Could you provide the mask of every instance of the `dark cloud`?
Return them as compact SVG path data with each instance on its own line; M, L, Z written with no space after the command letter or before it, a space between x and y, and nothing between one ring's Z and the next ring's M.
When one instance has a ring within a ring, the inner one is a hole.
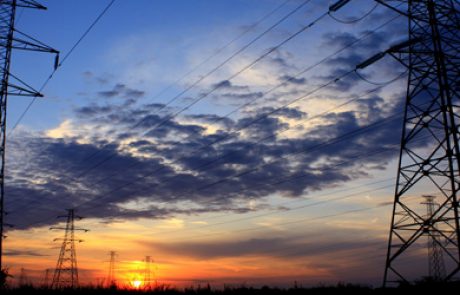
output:
M117 83L111 90L101 91L98 92L98 95L105 98L124 97L122 98L137 99L143 97L145 94L145 92L140 90L134 89L128 87L124 84L120 83Z
M227 130L233 126L234 126L234 121L229 118L225 117L223 117L213 114L195 114L191 115L186 116L193 120L197 120L198 122L216 124L221 124L225 126Z
M392 99L390 104L377 94L355 100L356 111L328 114L306 132L301 126L295 130L296 136L284 137L289 122L296 120L300 122L309 116L298 108L284 108L280 110L264 105L243 113L235 119L207 114L189 114L174 120L168 115L173 109L160 103L137 105L136 100L146 94L119 82L112 87L98 93L103 98L125 98L124 103L92 104L76 109L77 123L90 125L93 129L65 140L35 137L17 143L25 151L13 159L8 159L10 173L7 208L12 209L8 219L20 228L55 223L53 216L67 208L76 207L84 216L115 219L154 218L165 218L181 214L196 214L219 211L246 212L250 209L243 205L249 200L261 200L274 193L289 197L297 197L311 191L326 189L367 175L370 169L382 169L398 154L394 149L400 138L401 120L393 120L374 127L371 132L356 133L352 136L346 136L366 125L389 116L402 109L402 99ZM346 72L355 65L388 45L389 32L385 30L372 35L324 63L325 70L314 73L311 79L330 80ZM260 98L264 94L246 85L236 85L227 79L212 85L222 90L214 94L216 99L245 101ZM320 47L336 50L355 41L366 32L356 34L336 32L324 34ZM268 62L293 70L293 58L289 52L277 50ZM352 74L335 82L329 89L344 92L354 88L359 78ZM307 79L284 74L278 79L292 88L306 85ZM126 202L138 202L139 210L120 207ZM284 99L284 92L271 93L273 102ZM183 208L181 202L195 203L196 208ZM388 148L387 153L371 154L382 148ZM83 74L94 80L94 73ZM286 89L290 95L296 89Z
M322 37L322 48L331 48L334 50L345 48L340 54L326 60L325 64L329 70L327 74L315 76L324 82L332 80L355 68L359 64L374 55L385 50L391 46L393 40L397 39L402 35L401 30L394 30L390 31L388 27L378 31L374 31L364 30L358 33L342 32L331 32L325 33ZM359 70L361 76L367 78L376 76L377 81L385 81L397 77L402 70L402 66L389 56L379 61L378 67L370 66L365 71ZM362 80L357 74L351 74L335 82L331 87L337 91L342 92L349 91ZM373 71L378 68L378 74Z
M91 104L91 105L78 108L75 111L78 116L85 117L92 117L96 115L100 115L107 114L113 111L114 107L109 105L103 106L98 105L94 104Z
M297 85L306 85L307 81L306 82L306 78L299 78L292 76L288 75L284 75L280 77L280 79L281 81Z
M277 48L272 52L268 58L268 62L270 63L281 70L292 70L296 68L296 66L294 62L293 63L294 55L287 50L283 50L279 48ZM270 50L274 50L271 48L266 51Z
M5 249L4 255L9 256L33 256L38 257L49 256L51 255L46 255L36 251L30 250L17 250L7 249L6 251Z
M216 88L228 90L248 90L249 88L248 86L234 85L231 81L227 80L223 80L219 82L212 85L212 88Z
M365 123L371 122L390 114L401 105L389 105L376 96L358 100L361 112L347 112L325 115L323 123L309 130L306 135L300 129L296 138L284 138L277 133L287 128L284 118L302 120L307 117L305 113L295 108L285 108L276 112L271 108L265 107L236 120L215 115L190 115L185 117L204 124L213 124L217 129L215 133L207 134L205 127L192 123L183 123L154 113L164 105L154 104L138 107L132 106L86 107L78 109L77 113L96 129L105 130L106 135L121 141L106 140L95 137L91 132L63 140L32 136L27 142L17 142L25 152L11 160L8 192L11 202L6 204L12 213L7 218L19 228L57 222L53 217L66 208L75 207L88 217L113 218L164 218L182 214L196 214L219 211L246 212L251 209L242 205L241 200L258 200L276 192L285 196L296 197L309 191L320 190L367 175L368 169L382 169L390 159L398 155L396 151L365 157L368 153L397 143L399 139L400 121L395 121L332 144L323 144L329 140L357 130ZM126 209L119 205L128 202L138 202L140 210ZM183 200L194 203L198 206L193 209L180 207ZM19 210L27 215L33 208L35 213L25 220L18 215ZM24 153L33 157L34 161L28 161ZM357 154L364 157L356 158Z
M253 92L249 93L240 94L236 93L229 93L221 94L220 96L221 98L225 98L231 100L243 100L243 101L247 100L251 100L263 97L263 93L261 92Z
M304 112L296 108L288 108L276 109L272 107L263 107L259 109L259 113L262 114L273 113L275 117L276 116L279 116L292 119L298 119L305 118L307 114Z

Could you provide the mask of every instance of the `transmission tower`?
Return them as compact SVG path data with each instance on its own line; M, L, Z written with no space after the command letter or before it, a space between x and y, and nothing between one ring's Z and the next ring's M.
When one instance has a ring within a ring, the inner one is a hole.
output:
M107 287L111 288L112 287L116 287L115 270L115 262L116 255L117 255L115 251L110 251L109 254L110 255L109 268L107 282Z
M58 216L58 217L67 219L66 226L65 228L55 227L49 229L65 230L64 239L54 239L57 240L62 240L62 243L53 278L51 288L73 288L78 287L79 283L75 242L84 242L81 240L75 239L74 231L83 231L87 233L88 229L76 228L74 224L75 219L82 219L74 214L74 209L67 209L68 214L65 216Z
M384 285L401 282L407 282L414 279L416 268L410 260L421 261L420 250L424 236L430 234L435 237L437 255L443 255L445 259L445 274L438 273L441 280L452 280L460 271L460 245L459 208L458 194L460 185L460 153L459 149L460 121L459 115L460 99L460 80L459 76L460 60L460 16L458 3L451 0L388 1L376 0L378 2L408 17L409 33L409 41L403 46L397 46L387 52L407 67L409 71L400 155L384 277ZM426 208L410 197L419 197L427 192L437 196L439 205L426 215ZM402 8L401 3L405 4L407 9Z
M146 256L145 259L144 278L144 289L149 290L152 288L151 283L151 265L152 259L151 261L151 256Z
M47 9L35 1L31 0L2 0L0 3L0 73L1 77L0 102L0 199L0 270L3 270L2 258L3 254L4 222L5 210L4 206L5 200L4 186L5 172L6 125L7 101L9 95L40 97L42 95L10 72L11 66L11 58L13 49L47 52L56 54L55 68L58 63L58 51L50 47L22 32L15 28L15 16L17 7L26 8Z
M28 277L24 268L21 268L20 271L20 273L18 285L20 287L24 287L30 284L29 283Z
M49 286L49 277L50 269L46 269L45 272L45 274L43 284L43 288L48 288Z
M445 268L443 256L443 252L440 246L443 242L443 240L438 231L432 228L427 230L425 234L427 237L428 259L429 275L433 280L437 281L445 277ZM440 205L434 202L435 196L424 195L425 200L422 204L426 205L427 214L427 218L431 217L435 211L435 207Z

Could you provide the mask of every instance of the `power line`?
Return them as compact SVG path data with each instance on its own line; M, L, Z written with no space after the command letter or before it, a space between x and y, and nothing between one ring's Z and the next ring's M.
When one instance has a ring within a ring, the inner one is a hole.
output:
M301 9L303 7L308 4L312 0L306 0L292 10L281 18L268 28L258 35L220 63L187 87L178 94L173 97L154 113L155 114L159 113L190 90L200 83L205 79L210 76L221 68L252 45L279 25ZM101 150L105 149L109 144L105 144L102 148L88 156L87 159L91 158L98 154ZM135 128L141 125L148 118L146 117L136 123L132 128ZM109 155L109 160L111 159ZM104 160L104 162L108 160Z
M374 29L373 31L368 31L361 37L349 43L343 47L331 54L322 59L318 62L305 68L294 76L289 78L287 81L288 82L305 73L313 69L326 61L336 55L351 47L357 43L368 37L374 33L379 29L385 26L401 16L398 15ZM256 97L250 101L240 106L228 113L224 116L216 119L210 124L223 120L227 118L234 113L252 104L257 100L263 97L277 89L283 86L285 83L284 81L268 90L260 96ZM204 149L212 146L218 143L224 142L229 139L235 136L236 132L242 131L252 125L251 123L246 126L234 130L230 130L227 134L199 148L192 151L191 153L199 152ZM176 163L187 156L185 156L170 162L169 165ZM386 86L394 82L396 79L392 80L378 86ZM100 183L111 177L109 176L100 181L93 183L95 185ZM286 131L296 127L297 125L293 127L289 126L284 130ZM127 169L130 169L140 164L136 163L128 168ZM379 87L374 90L367 93L370 93L378 90L382 88ZM308 96L316 92L316 91L307 95ZM122 170L126 171L126 167ZM106 157L103 161L108 159ZM113 173L112 176L116 174L117 173ZM88 173L88 170L84 171ZM101 165L104 164L100 162ZM307 98L303 96L303 98Z
M379 5L379 3L375 3L373 7L367 12L365 13L360 17L350 20L343 20L338 18L333 15L333 11L331 11L329 12L329 16L336 21L343 24L351 24L359 22L364 19L372 13Z
M337 79L335 79L336 82L339 78L340 80L340 77ZM269 113L272 114L274 112ZM347 73L348 74L351 72ZM291 103L293 103L292 101ZM143 178L144 178L144 177L143 176Z
M197 230L205 228L213 227L226 224L224 225L250 220L275 214L285 214L290 213L294 211L326 204L344 200L357 196L387 189L393 186L395 184L390 184L388 185L382 186L375 189L364 190L359 192L337 197L324 200L320 200L300 206L285 209L285 210L274 212L270 212L262 213L257 215L234 219L233 220L203 225L196 228ZM176 230L171 230L155 233L157 234L168 235L177 232L183 232L183 230L180 229ZM189 240L195 237L199 238L203 236L208 236L205 234L203 235L196 235L192 236L180 237L180 239L184 239Z
M287 209L283 212L288 212L318 205L320 205L334 201L347 199L354 196L362 194L367 193L373 192L385 189L392 186L393 185L387 185L374 189L359 192L331 199L319 201L317 202L308 204L298 207ZM391 151L391 150L387 148L383 148L378 150L363 154L358 153L356 156L350 157L351 159L337 164L333 166L326 169L315 169L314 172L319 172L331 170L347 163L352 162L357 159L362 159L363 157L374 156L379 153ZM271 215L278 213L279 212L269 212L254 216L241 218L234 220L211 224L205 225L198 228L204 228L212 226L225 224L243 221L253 219L259 217ZM277 179L273 182L269 183L261 183L261 185L278 185L285 182L300 179L298 178L308 177L311 175L307 174L301 175L294 174L281 180ZM278 206L282 206L287 204L296 202L305 201L305 198L300 200L292 201L284 203L279 204ZM168 230L167 232L157 232L156 234L166 234L173 233L178 231L172 231ZM375 184L390 180L395 180L394 176L393 178L387 179L383 181L379 181L372 183ZM326 193L315 197L316 198L323 196L330 196L330 193ZM242 189L235 193L240 193L249 189L247 187ZM121 214L117 216L123 216L128 214ZM392 146L397 147L397 144ZM424 140L422 137L420 140ZM368 186L368 184L363 186ZM211 201L215 201L215 199ZM340 191L343 192L344 190Z
M347 44L343 47L322 59L318 62L306 68L296 75L297 76L311 70L322 63L326 61L335 55L340 53L373 34L378 30L387 25L399 17L399 15L396 16L383 23L371 31L368 31L359 38ZM209 147L232 137L235 132L229 133L230 136L226 136L222 137L211 143L198 149L198 151L204 148ZM259 98L257 97L251 101L241 106L229 113L223 118L228 117L237 110L247 106ZM222 158L227 157L230 153L227 154L198 167L195 169L199 169L203 166L207 166L212 163ZM282 86L285 83L283 82L267 91L264 95L265 95ZM235 131L240 131L250 126L256 122L252 122ZM181 159L187 157L185 156L173 161L169 164L177 163ZM281 131L282 133L294 127L290 126ZM103 180L98 181L92 185L98 184L106 180L108 178L104 178ZM378 87L373 90L368 92L369 94L382 88ZM138 165L138 162L133 165L127 168L129 169ZM258 143L267 139L271 138L271 136L263 139L257 142ZM290 78L291 79L295 79L295 76ZM344 104L337 106L340 107L346 104ZM388 84L392 83L394 81L390 81ZM164 168L160 168L156 173L157 172ZM315 92L307 94L310 95ZM352 101L346 102L351 103Z
M384 119L373 123L369 125L362 127L338 137L314 146L306 150L296 151L294 153L298 154L322 147L326 145L341 141L345 139L349 136L358 134L363 131L367 132L374 127L377 127L387 121L395 119L396 115L392 116ZM111 194L123 188L133 184L157 172L153 171L154 172L142 176L136 180L127 182L106 193L102 194L99 198L86 201L77 206L77 208L95 201L104 199L111 196ZM202 190L219 184L226 181L231 178L229 177L201 187L197 190ZM233 177L240 177L246 174L253 172L262 167L273 163L266 163L263 165L255 169L251 169L242 173L232 176ZM288 153L288 155L293 154L293 153Z
M283 226L326 219L367 211L378 209L384 207L393 205L389 203L382 203L375 206L353 209L342 211L336 213L326 214L313 217L304 218L293 220L288 221L275 224L277 226ZM384 190L391 187L389 184L385 186L375 189L369 190L354 194L347 195L342 197L343 199L338 198L322 201L324 205L325 204L338 201L362 194L362 193L366 193ZM204 237L214 236L219 235L221 236L225 233L221 232L217 232L215 233L204 234L200 234L192 235L178 238L168 239L171 240L180 240L184 239L187 240L198 239ZM235 230L226 231L225 234L234 233L250 232L259 230L268 229L264 226L259 225L252 227ZM314 203L309 206L311 207L317 205ZM418 198L417 196L413 196L412 199Z
M398 117L394 114L393 116L380 120L369 125L364 126L331 139L311 147L307 149L298 150L293 152L287 153L287 155L298 154L308 152L318 148L322 147L342 141L346 139L351 136L355 136L363 132L369 132L373 127L377 127L391 120L393 120ZM143 179L144 179L149 175L145 175L140 178L134 181L130 181L116 187L108 192L102 194L97 197L84 202L74 207L76 208L80 208L85 205L92 203L95 201L99 201L99 202L108 197L111 197L113 193L123 188L133 184ZM274 162L281 160L278 159L271 162L260 165L259 166L233 176L224 178L218 181L200 187L196 190L202 190L222 183L232 178L237 178L246 175ZM46 219L42 221L36 221L33 223L39 223L50 219ZM98 206L93 206L92 209L94 209Z
M284 129L279 130L279 132L273 135L270 135L259 140L255 142L251 143L251 145L255 145L265 141L271 138L274 138L287 131L291 129L294 129L303 124L311 120L318 118L334 111L359 99L361 99L358 97L349 100L343 103L337 105L325 111L301 121L302 123L292 126L285 127ZM205 171L208 169L201 169L204 168L209 167L210 164L213 164L220 160L226 158L234 152L230 151L232 152L227 153L194 168L191 169L195 171L197 170L200 171ZM365 92L362 96L370 94L379 90L385 87L381 84L380 86ZM107 180L110 176L105 178L89 185L93 186L96 185ZM181 159L186 157L182 157L170 163L165 163L164 165L168 164L169 165L176 163ZM29 207L33 205L34 201L28 204ZM153 173L157 173L162 169L158 169ZM394 82L393 80L392 82L384 86L387 86ZM126 168L128 169L133 167L131 166ZM137 165L137 162L133 165L133 166ZM40 201L36 200L35 203ZM215 142L211 143L215 145Z
M342 79L352 73L355 73L355 69L335 78L328 83L323 84L309 93L294 100L282 106L264 114L253 120L235 131L239 131L243 130L265 118L278 112L296 102L303 99L316 92ZM295 33L274 47L245 67L226 80L230 80L237 76L269 54L296 36L312 26L327 15L327 12L318 17L309 24L303 27ZM212 90L202 95L182 109L170 116L167 120L170 120L183 112L216 90L221 86L216 85ZM76 178L79 178L85 175L89 172L103 165L112 159L117 155L114 151L112 153L94 165L79 174ZM144 133L150 132L154 129L159 127L166 122L166 120L162 120L151 129ZM204 147L208 147L224 139L219 139ZM99 149L96 153L100 152L103 149ZM324 62L327 58L320 61ZM390 22L391 21L385 23L385 25ZM138 127L138 124L134 125Z
M61 68L63 64L75 50L100 20L107 12L112 5L113 5L116 0L111 0L105 8L101 12L80 37L62 59L57 66L51 73L41 86L38 92L42 92L59 68ZM10 130L8 136L11 136L13 133L37 99L37 97L34 97L27 106L21 114Z
M152 101L153 100L159 97L174 86L176 85L191 74L197 70L202 66L225 50L227 48L245 35L247 34L264 21L270 17L279 10L292 0L286 0L268 13L262 17L252 25L250 26L240 34L215 51L215 52L204 59L197 65L183 75L178 79L163 89L153 97Z
M133 181L127 182L106 193L102 194L99 200L104 199L111 196L111 194L123 188L131 185L152 175L157 172L158 169L150 173L144 175ZM200 190L216 185L225 181L230 178L226 178L210 184L204 187L199 187ZM383 122L376 122L368 126L363 127L363 130L373 126L377 126L382 123L391 118L392 117L381 120ZM358 129L343 135L343 138L335 138L341 140L346 139L346 137L360 130ZM338 80L335 78L326 83L318 87L317 89L320 89L333 82ZM231 177L239 177L252 172L257 169L252 169L244 173L240 173L237 175ZM79 205L80 208L82 205L90 203L95 201L97 199L92 199ZM333 143L333 141L328 143L328 141L313 147L316 148L323 146L321 145L327 144ZM292 104L292 101L283 106L287 105ZM345 74L348 74L354 71L349 71L349 72ZM300 99L301 97L294 100L296 101ZM264 166L271 163L267 163L262 166ZM301 153L306 151L300 151ZM260 167L256 168L260 170ZM273 111L269 113L274 113ZM276 109L279 110L280 108ZM295 152L298 153L300 152Z

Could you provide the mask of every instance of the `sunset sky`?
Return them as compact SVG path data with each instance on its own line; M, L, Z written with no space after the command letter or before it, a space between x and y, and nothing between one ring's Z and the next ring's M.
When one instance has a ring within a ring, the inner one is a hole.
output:
M228 284L291 286L296 282L305 285L343 281L378 285L382 280L398 156L406 80L405 69L390 57L386 57L364 70L353 72L357 64L407 38L407 19L369 0L353 0L337 12L325 15L333 1L315 0L134 0L116 0L99 22L67 58L43 90L44 97L36 100L16 128L12 130L31 99L14 97L9 98L6 180L6 222L15 226L8 230L5 242L5 263L17 281L22 267L31 281L41 283L46 270L55 267L60 245L55 239L62 237L63 231L49 230L52 226L63 225L65 209L74 208L83 219L76 222L77 226L91 231L76 233L84 242L76 244L81 283L100 283L107 277L110 251L117 251L117 282L124 285L143 277L145 255L153 257L152 276L157 282L178 286L210 283L217 286ZM42 0L48 11L20 9L17 14L18 29L61 51L62 59L110 0ZM38 90L53 69L53 55L15 51L11 71ZM427 267L422 260L414 260L411 267L423 273ZM427 255L422 243L418 255Z

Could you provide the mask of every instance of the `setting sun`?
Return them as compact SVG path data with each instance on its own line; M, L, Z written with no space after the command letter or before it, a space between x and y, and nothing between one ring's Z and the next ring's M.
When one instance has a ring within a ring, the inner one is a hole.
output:
M142 286L142 281L138 280L134 280L133 282L132 280L132 286L137 289L140 288L141 284Z

